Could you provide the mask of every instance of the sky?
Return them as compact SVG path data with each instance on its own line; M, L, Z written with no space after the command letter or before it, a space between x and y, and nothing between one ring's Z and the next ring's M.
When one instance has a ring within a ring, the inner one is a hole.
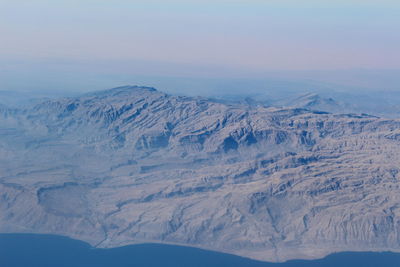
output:
M0 0L0 80L0 90L5 87L16 88L24 84L17 76L22 74L25 80L44 84L47 79L54 82L58 79L73 86L73 81L61 78L67 76L76 80L85 79L78 75L85 73L88 80L120 74L125 76L202 77L262 76L270 72L361 70L400 70L400 2L396 0L256 0L201 0L172 1L142 0Z

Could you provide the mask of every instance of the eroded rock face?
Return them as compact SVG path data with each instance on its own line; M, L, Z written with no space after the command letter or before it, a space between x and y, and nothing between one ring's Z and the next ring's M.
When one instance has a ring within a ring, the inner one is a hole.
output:
M223 104L206 99L170 96L150 88L136 87L123 87L79 97L48 101L24 110L0 109L0 195L0 231L62 234L87 241L96 246L111 247L144 242L164 242L201 247L269 261L321 257L332 252L350 250L385 250L400 251L400 185L399 181L400 145L400 121L383 119L367 115L331 114L300 109L283 109Z

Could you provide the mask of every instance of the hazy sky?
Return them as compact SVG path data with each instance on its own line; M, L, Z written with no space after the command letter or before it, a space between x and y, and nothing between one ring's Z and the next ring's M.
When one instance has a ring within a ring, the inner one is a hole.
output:
M155 74L176 75L192 68L191 74L217 73L224 69L237 69L255 73L274 70L326 70L349 69L400 69L400 0L251 0L235 1L213 0L159 1L145 0L0 0L0 75L15 74L19 67L27 72L32 64L32 70L53 68L55 64L67 64L77 72L80 63L89 62L93 68L96 63L125 66L126 70L143 66L140 74L149 75Z

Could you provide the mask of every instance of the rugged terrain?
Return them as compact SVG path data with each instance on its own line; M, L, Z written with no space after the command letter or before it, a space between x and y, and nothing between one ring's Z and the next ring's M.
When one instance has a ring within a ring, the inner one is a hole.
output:
M282 261L295 258L317 258L336 251L390 250L400 252L400 120L380 118L368 115L330 113L300 108L269 108L256 105L228 104L204 98L173 96L146 87L122 87L70 98L50 100L22 109L0 107L0 232L20 232L60 234L90 242L93 246L112 247L145 242L169 243L200 247L267 261ZM324 104L336 104L330 100Z

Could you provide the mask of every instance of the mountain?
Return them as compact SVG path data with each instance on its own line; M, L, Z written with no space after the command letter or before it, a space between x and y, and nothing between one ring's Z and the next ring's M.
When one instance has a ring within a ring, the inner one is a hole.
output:
M306 94L305 94L285 102L283 105L284 106L297 108L301 108L313 110L318 110L330 112L335 113L339 112L341 109L343 112L343 107L336 101L332 98L325 98L320 96L320 95L313 93L308 93Z
M399 95L395 92L371 93L373 92L362 94L338 93L332 92L328 95L325 93L321 92L321 94L311 93L307 93L299 96L291 97L284 97L283 100L277 100L271 105L280 106L324 111L332 113L365 113L388 118L397 118L399 113Z
M399 178L400 120L353 114L334 114L302 108L279 108L241 103L226 103L205 98L167 95L152 88L128 86L74 97L48 100L35 105L14 111L6 118L0 116L0 231L4 233L13 232L59 234L90 242L93 246L106 248L138 243L170 243L204 248L267 261L281 261L297 258L318 258L337 251L400 251L400 187Z
M294 90L290 92L277 90L272 88L270 90L260 91L259 94L252 94L222 95L216 98L222 101L233 103L241 103L256 106L258 105L282 108L299 108L317 111L323 111L333 113L351 113L370 114L376 116L388 118L398 118L400 111L400 95L399 91L355 91L349 90L344 92L332 90L312 90L312 92L305 90Z

